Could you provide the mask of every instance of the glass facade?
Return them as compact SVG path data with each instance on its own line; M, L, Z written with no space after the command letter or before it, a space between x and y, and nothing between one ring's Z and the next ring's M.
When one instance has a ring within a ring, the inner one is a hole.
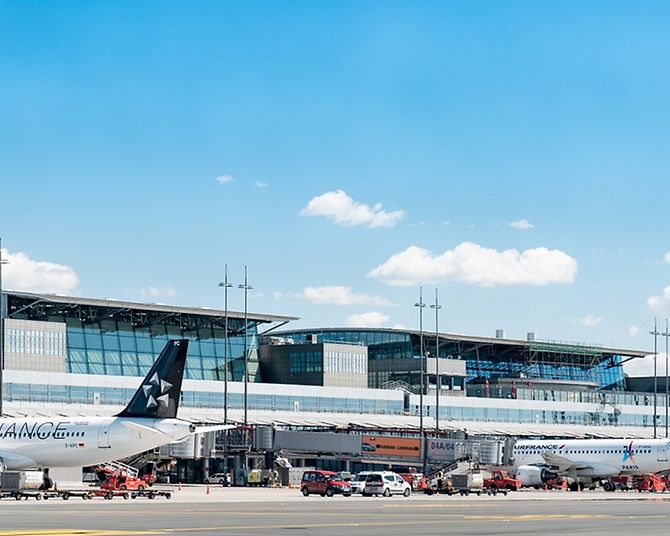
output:
M523 344L483 339L477 342L440 336L439 353L436 349L435 334L424 332L424 351L428 357L465 360L468 380L479 378L538 378L552 380L566 380L593 383L604 389L624 390L624 378L621 355L604 353L601 349L584 345L574 345L554 343L530 342ZM284 337L288 337L297 342L304 342L308 335L317 335L320 342L337 342L362 343L368 346L369 360L420 358L420 335L412 332L366 329L310 329L280 333ZM381 387L387 375L380 370L378 378L371 378L370 387Z
M14 329L9 332L8 342L10 350L16 348L30 354L34 346L43 353L66 349L66 372L99 375L144 376L148 371L169 339L181 338L190 339L184 378L200 380L223 380L226 373L229 380L244 381L244 319L232 316L228 317L228 364L224 365L224 319L220 316L174 312L116 306L113 301L101 301L105 305L83 306L69 303L46 302L37 298L8 294L9 318L16 320L32 320L65 324L65 340L56 334L46 338L33 336L31 331ZM250 317L247 328L247 342L249 382L258 381L258 321Z
M404 402L401 397L395 400L351 397L343 398L328 396L308 396L297 394L266 394L248 393L248 407L252 410L287 411L401 415L404 411ZM7 401L41 402L62 404L67 403L91 403L117 405L125 405L135 392L135 388L124 388L97 386L74 386L31 384L8 382L4 384L4 396ZM182 392L180 405L187 408L222 408L224 401L223 390L211 391L190 391L186 390ZM242 393L228 393L229 409L240 409L244 407Z
M67 318L67 372L86 374L137 376L145 375L169 339L184 338L190 339L184 378L206 380L224 380L224 330L211 327L185 331L170 325L155 325L150 328L140 328L114 320L92 323L86 323ZM228 337L228 380L243 381L244 359L244 336ZM258 367L256 326L248 332L249 380L254 381ZM228 320L234 331L236 322Z

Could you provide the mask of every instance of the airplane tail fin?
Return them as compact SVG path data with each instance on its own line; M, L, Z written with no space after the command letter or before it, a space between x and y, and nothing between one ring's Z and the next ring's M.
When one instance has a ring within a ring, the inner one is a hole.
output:
M182 381L184 372L188 343L187 339L168 341L144 380L124 410L116 416L121 417L172 418L176 418L180 398Z

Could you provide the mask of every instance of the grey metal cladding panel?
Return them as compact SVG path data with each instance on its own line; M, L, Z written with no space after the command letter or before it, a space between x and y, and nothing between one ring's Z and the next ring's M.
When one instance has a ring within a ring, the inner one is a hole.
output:
M295 452L316 452L360 455L361 451L361 436L355 435L330 433L324 432L309 432L287 431L278 430L275 432L274 445L274 450L280 449Z

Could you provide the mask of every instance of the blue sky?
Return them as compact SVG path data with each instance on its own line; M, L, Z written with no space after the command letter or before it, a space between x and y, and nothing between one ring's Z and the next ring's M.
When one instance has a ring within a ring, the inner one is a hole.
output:
M440 330L491 336L497 327L516 338L534 330L540 338L651 348L650 323L670 313L670 247L668 218L670 41L670 5L660 2L25 2L0 2L0 180L1 190L0 234L11 262L5 269L7 287L100 297L219 307L224 299L217 285L228 262L231 281L241 282L245 263L250 267L250 310L299 316L298 326L372 325L418 327L418 286L423 283L427 302L438 287L443 305ZM229 295L231 308L242 308L242 294L236 290ZM434 330L433 315L426 313L425 326Z

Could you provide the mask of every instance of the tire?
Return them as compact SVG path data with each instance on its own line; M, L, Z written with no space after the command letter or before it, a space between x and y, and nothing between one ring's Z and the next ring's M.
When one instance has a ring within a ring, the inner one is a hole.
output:
M68 493L64 493L62 497L63 500L67 501L69 499L70 495Z
M155 496L153 492L149 492L147 496L148 496L149 499L153 500Z
M307 487L303 487L301 491L304 497L305 495L305 497L309 496L309 491Z
M362 496L365 497L370 497L371 495L371 494L364 492L362 492Z
M128 500L129 498L129 494L127 493L125 493L122 495L124 500Z
M570 491L575 492L579 491L579 489L580 487L578 482L573 482L569 484L569 487Z
M37 494L35 497L35 499L39 501L40 500L42 499L42 495L41 494Z
M346 497L351 497L352 494L350 493L343 493L343 496Z
M138 491L142 492L145 488L145 486L140 484L137 489L138 489Z
M505 486L505 489L509 491L516 491L516 487L510 484L509 484Z
M333 497L334 493L333 489L331 488L327 488L325 493L327 497Z
M386 497L387 497L391 496L391 492L390 488L385 488L383 492L383 496Z
M121 485L119 489L123 491L127 490L127 486L125 485Z
M410 488L406 488L403 493L404 498L405 497L409 497L411 495L411 491Z
M223 486L225 481L223 480L225 479L219 479L219 485Z
M170 492L167 492L165 495L166 499L171 499L172 495Z

